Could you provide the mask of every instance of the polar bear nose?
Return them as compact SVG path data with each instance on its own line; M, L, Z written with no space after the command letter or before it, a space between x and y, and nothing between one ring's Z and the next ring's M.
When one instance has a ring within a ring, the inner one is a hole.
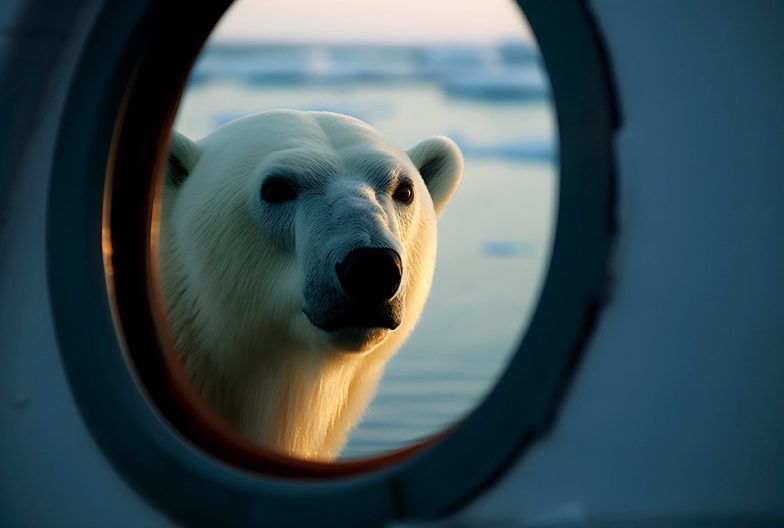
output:
M347 295L356 300L377 302L391 299L396 293L400 285L402 272L400 255L394 250L386 248L358 248L351 251L342 262L337 264L336 269L339 281Z

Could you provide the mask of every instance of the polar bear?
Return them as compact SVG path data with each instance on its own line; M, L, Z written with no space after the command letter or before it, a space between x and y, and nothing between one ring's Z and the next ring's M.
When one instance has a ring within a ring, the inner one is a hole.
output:
M162 192L158 263L168 322L184 367L208 406L248 439L274 451L302 459L329 461L337 456L373 395L385 364L413 330L429 294L436 258L436 221L457 188L463 174L463 155L448 137L430 137L405 152L361 120L335 113L275 110L231 121L196 143L175 132Z

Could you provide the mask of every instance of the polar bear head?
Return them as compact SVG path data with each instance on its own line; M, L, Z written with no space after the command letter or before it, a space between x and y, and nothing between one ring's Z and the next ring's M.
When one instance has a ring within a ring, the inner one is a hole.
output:
M432 136L405 152L362 121L336 113L281 110L261 113L228 123L197 143L175 133L162 203L159 254L164 297L177 346L203 393L210 391L209 375L233 380L255 370L286 369L300 358L309 357L312 365L345 355L389 357L413 330L429 294L436 258L436 222L462 177L462 156L452 140ZM208 375L196 372L206 364L217 373Z

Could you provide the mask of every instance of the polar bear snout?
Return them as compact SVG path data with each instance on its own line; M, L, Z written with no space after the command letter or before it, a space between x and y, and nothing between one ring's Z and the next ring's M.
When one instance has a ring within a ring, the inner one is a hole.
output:
M399 289L402 277L402 265L400 255L394 250L387 248L375 248L363 247L354 249L340 262L336 266L336 272L341 286L347 295L354 300L367 303L388 301L396 295Z

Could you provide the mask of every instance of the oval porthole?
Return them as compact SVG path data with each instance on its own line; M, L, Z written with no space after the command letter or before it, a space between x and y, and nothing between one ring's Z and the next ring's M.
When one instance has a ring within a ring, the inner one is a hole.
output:
M210 410L183 369L164 319L165 300L157 288L150 240L158 236L160 200L151 200L155 175L165 171L167 143L178 103L196 55L227 4L190 8L187 28L177 24L183 6L140 0L103 11L93 31L69 95L53 177L48 230L49 272L58 338L70 382L90 430L113 464L152 502L184 522L303 524L365 525L394 519L429 517L455 508L483 485L548 423L604 291L612 225L610 137L614 119L602 54L585 8L575 1L553 9L544 2L519 2L535 33L550 76L558 123L558 184L552 188L551 203L557 193L557 221L546 276L524 337L520 340L494 386L474 390L471 401L428 429L378 445L353 447L354 455L330 464L298 459L261 448L241 435ZM486 113L466 100L488 87L454 81L449 89L460 95L463 112ZM520 250L521 245L507 239L478 240L478 246L496 258ZM468 164L477 152L520 147L478 141L462 138ZM449 106L430 109L434 121L459 112ZM449 331L449 323L465 326L450 314L432 335ZM527 313L521 309L511 327L519 335ZM334 50L320 50L311 61L332 61ZM201 82L202 96L215 87L193 77L191 83ZM376 48L372 61L393 61ZM430 54L432 65L455 58ZM185 92L184 109L198 96ZM72 310L76 298L82 299L85 310ZM511 62L520 48L506 48ZM447 431L437 432L445 423L453 423ZM206 98L199 105L215 106ZM169 28L180 27L175 38ZM291 68L291 56L282 61ZM323 63L314 68L323 75Z
M469 413L494 386L525 329L548 265L557 204L557 134L547 78L533 37L517 6L507 0L488 1L477 13L482 23L436 4L360 2L274 5L252 0L238 0L226 13L205 45L191 73L175 119L175 137L158 201L161 212L153 221L153 264L177 355L206 403L240 434L261 446L295 457L339 461L373 457L412 447L448 429ZM441 178L453 178L457 189L451 197L432 194L429 180L440 175L420 169L426 185L409 194L406 207L387 207L382 218L391 229L368 217L352 221L352 215L365 214L393 190L382 187L369 202L348 194L395 177L391 165L409 162L406 154L389 149L434 143L435 138L448 136L460 152L445 152L444 160L455 157L453 170ZM364 244L392 247L405 262L395 295L377 305L356 299L343 290L336 267L352 247ZM376 309L401 308L397 328L359 354L339 348L305 321L305 312L338 313L345 319L374 317ZM218 361L205 361L206 350L227 359L249 345L238 376ZM444 211L436 218L406 226L408 216L423 215L429 201ZM353 125L377 129L336 148ZM222 207L239 212L228 218L213 210L216 196L234 197ZM226 217L222 233L202 245L203 233L216 227ZM298 343L268 352L264 341ZM274 319L285 331L257 331ZM315 22L330 15L337 22L326 29ZM209 305L195 292L211 289ZM241 161L242 178L231 165L231 159ZM263 299L278 303L276 310L265 310ZM427 296L424 308L408 299ZM431 251L437 254L434 277L432 273ZM323 244L308 238L317 230ZM285 420L276 417L276 410L285 408ZM258 291L257 301L241 291ZM338 366L347 376L329 374ZM235 250L226 240L237 236ZM417 18L416 28L403 22ZM282 223L287 230L267 228Z

